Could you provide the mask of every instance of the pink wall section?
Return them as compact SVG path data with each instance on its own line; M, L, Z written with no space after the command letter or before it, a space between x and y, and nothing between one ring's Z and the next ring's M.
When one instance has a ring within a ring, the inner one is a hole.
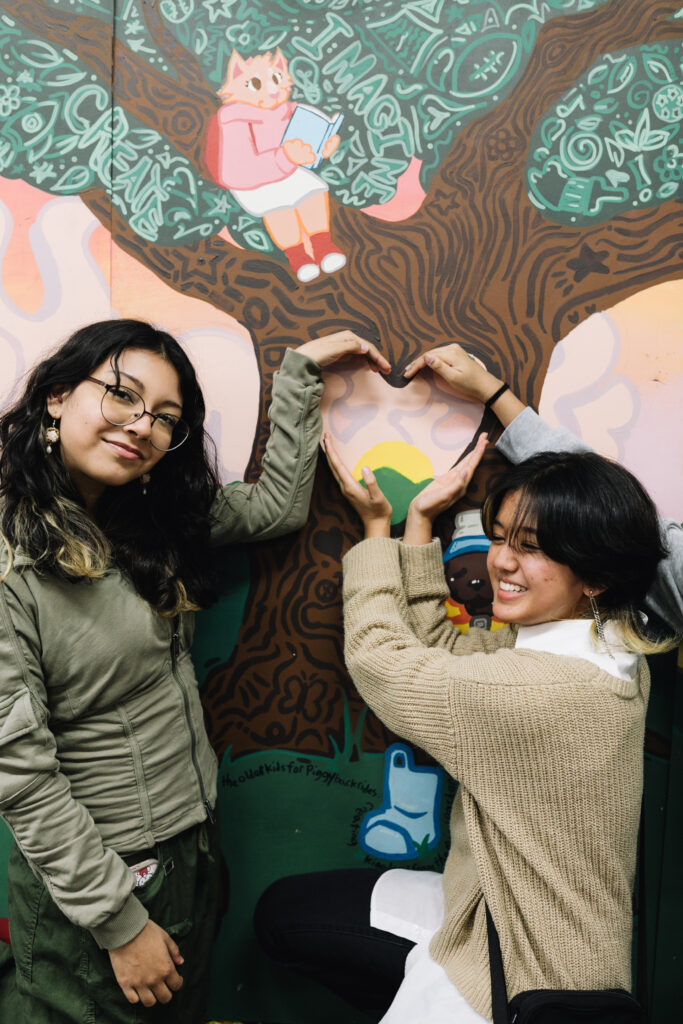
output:
M258 417L259 374L249 333L238 321L207 303L181 294L123 251L77 197L55 198L23 182L0 178L0 315L0 401L6 401L15 382L43 353L83 323L112 316L145 318L177 334L195 361L206 392L210 431L218 445L225 480L242 478L250 455ZM672 281L644 290L603 313L590 316L556 345L543 386L539 412L551 423L568 427L601 452L626 463L647 485L664 515L683 517L683 496L680 473L672 472L672 466L683 467L683 435L678 426L683 399L683 281ZM455 399L438 382L426 377L398 391L367 370L343 370L328 372L322 412L348 464L355 466L379 443L390 445L382 454L397 469L432 476L446 470L467 445L480 420L480 408ZM413 186L411 202L420 199Z
M242 479L251 450L258 417L259 374L249 333L233 318L210 305L177 292L113 244L110 234L76 197L55 198L22 182L0 178L0 321L0 401L6 401L15 383L44 352L66 338L74 329L92 321L113 317L132 317L151 321L179 336L194 361L205 390L209 428L218 446L225 480Z

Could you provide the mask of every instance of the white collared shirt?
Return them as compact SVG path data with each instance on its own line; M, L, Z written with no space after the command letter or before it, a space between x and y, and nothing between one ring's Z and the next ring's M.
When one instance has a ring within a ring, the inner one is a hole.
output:
M598 639L594 638L593 619L568 619L559 621L519 627L515 648L533 650L583 659L589 661L610 674L625 681L632 681L637 673L640 656L623 647L615 630L609 622L605 623L604 630L607 647Z

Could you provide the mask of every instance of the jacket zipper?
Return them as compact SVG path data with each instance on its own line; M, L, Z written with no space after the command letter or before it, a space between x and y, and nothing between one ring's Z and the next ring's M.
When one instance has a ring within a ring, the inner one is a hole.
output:
M180 652L180 638L179 634L180 616L175 616L173 620L170 650L173 676L182 693L186 716L191 739L191 757L198 781L202 802L209 820L213 824L216 820L214 811L207 797L196 756L196 738L190 715L189 701L186 691L179 678L177 670L177 663Z

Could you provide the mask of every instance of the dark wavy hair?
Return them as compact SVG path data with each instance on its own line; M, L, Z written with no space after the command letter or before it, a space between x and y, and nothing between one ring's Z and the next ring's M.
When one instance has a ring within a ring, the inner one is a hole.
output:
M179 343L169 334L141 321L126 319L97 322L80 329L30 373L22 394L0 418L0 487L2 530L11 552L17 548L32 559L36 569L70 580L102 576L112 562L130 579L138 593L162 614L173 615L187 608L205 607L217 598L216 563L209 550L210 508L218 486L215 449L204 429L205 405L194 368ZM182 446L166 454L153 469L146 496L137 479L119 487L108 486L96 506L96 521L87 514L82 499L58 455L46 456L43 431L50 423L47 407L48 394L56 390L74 388L107 360L118 378L118 362L125 348L142 349L159 355L172 365L179 377L184 419L190 427L189 437Z
M483 510L484 532L491 539L495 521L505 497L514 492L519 498L508 541L513 547L524 548L523 529L531 527L536 531L536 543L549 558L570 568L581 581L603 591L596 599L603 618L612 620L629 648L645 652L665 650L675 642L661 637L656 640L644 630L640 613L646 595L653 583L659 562L665 557L656 506L636 477L622 466L593 452L543 452L506 470L496 482L485 502Z

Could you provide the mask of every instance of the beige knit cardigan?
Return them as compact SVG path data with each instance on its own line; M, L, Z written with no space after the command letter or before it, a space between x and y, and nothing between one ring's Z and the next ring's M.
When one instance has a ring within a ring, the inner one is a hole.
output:
M432 955L470 1004L490 1020L491 1005L484 897L499 932L509 999L521 990L537 988L630 988L631 899L642 786L644 722L650 680L644 657L632 683L613 676L584 659L514 648L516 629L507 627L492 633L472 628L463 636L445 620L442 602L448 596L438 541L418 548L380 537L358 543L344 558L345 657L352 679L368 704L391 730L429 752L460 783L451 814L451 846L444 872L445 920L429 946Z

